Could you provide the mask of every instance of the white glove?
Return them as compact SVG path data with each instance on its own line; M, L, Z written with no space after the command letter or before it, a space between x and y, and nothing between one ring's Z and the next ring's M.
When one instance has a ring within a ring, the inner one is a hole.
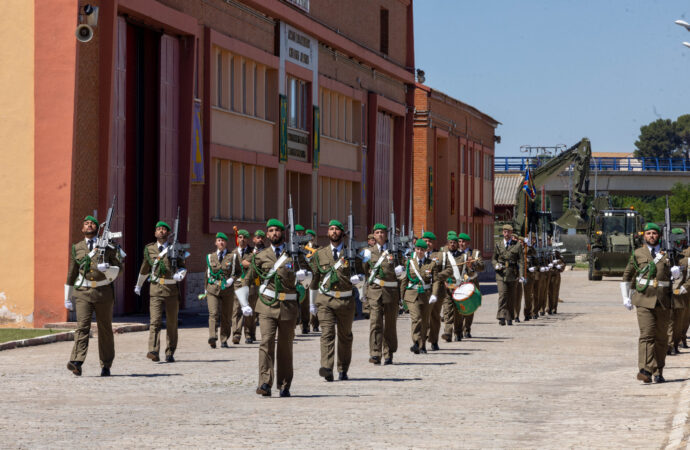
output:
M499 263L495 265L495 270L499 270L503 269L503 265Z
M98 270L101 272L106 272L110 266L108 263L99 263L97 266Z
M317 316L318 311L318 307L315 304L311 303L310 306L309 310L311 315L313 316Z
M554 263L553 265L553 263L549 263L548 266L548 268L553 268Z
M679 279L681 276L681 270L679 266L675 266L671 267L671 278L674 280Z
M68 285L64 285L64 295L65 293L64 304L66 309L72 311L73 309L73 304L71 300L73 290L73 286Z
M138 277L136 285L134 290L136 295L141 295L141 289L144 283L148 277L148 275L139 274Z
M242 312L244 316L250 316L253 312L248 300L249 296L249 286L242 286L241 288L235 289L235 294L241 307Z
M231 286L233 285L235 280L233 279L235 278L231 277L226 280L226 286Z
M555 266L557 267L556 268L559 270L561 270L563 267L563 265L559 264Z
M632 307L631 299L629 298L624 298L623 300L623 304L626 309L631 310L632 310L633 306Z
M528 237L527 236L524 240L525 245L530 246L531 242L530 238Z
M304 281L307 275L307 271L303 269L299 270L295 273L295 274L297 281L300 282Z
M429 299L429 304L433 304L437 302L437 296L432 294Z
M536 269L536 267L529 267L529 272L534 273Z
M180 269L173 275L173 279L178 282L180 282L185 278L187 271L186 269Z
M368 249L363 249L360 253L359 255L364 263L368 262L371 258L371 251Z
M399 265L394 268L396 276L401 276L404 270L403 266Z
M350 278L350 282L354 285L357 285L363 282L365 278L363 275L354 275Z
M688 292L686 288L684 287L686 286L681 286L679 290L679 295L683 295L687 293Z
M245 316L251 316L253 313L252 307L248 305L242 307L242 314Z
M546 272L547 270L547 268L545 267L540 267L540 272Z
M523 284L525 283L525 279L524 277L520 277L518 281L519 281L519 283Z
M141 286L136 285L134 289L135 294L139 296L141 295Z

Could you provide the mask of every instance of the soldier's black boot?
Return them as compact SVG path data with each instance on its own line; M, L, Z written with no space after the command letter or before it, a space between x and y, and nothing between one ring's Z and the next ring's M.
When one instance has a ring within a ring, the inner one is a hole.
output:
M667 349L667 355L675 355L674 351L672 346L668 346Z
M156 362L160 361L159 354L156 352L148 352L146 356L153 361Z
M392 356L390 357L385 359L383 364L385 365L389 365L393 364L393 360Z
M211 348L215 349L216 347L216 343L217 339L215 338L209 338L208 340L208 344L209 344Z
M664 383L665 381L661 371L660 370L658 374L654 376L654 382L657 383Z
M507 325L511 326L513 325L513 321L509 319L508 321L507 319Z
M327 382L332 382L334 379L332 370L327 368L321 367L319 370L319 376L323 377Z
M110 370L111 369L103 367L101 371L101 377L107 377L111 376Z
M77 376L81 376L82 374L82 364L84 364L80 361L69 361L67 365L68 370L69 370L74 374Z
M271 388L267 383L263 383L258 389L257 387L256 393L263 396L271 396Z
M436 351L440 350L440 348L437 343L432 343L431 345L431 349L432 351Z
M506 320L502 318L500 319L499 320L499 324L500 326L504 326L506 325L505 321Z
M339 381L345 381L349 379L346 371L342 371L341 373L340 371L338 377Z
M687 341L686 337L683 337L682 340L682 347L688 349L686 348L690 348L687 343Z
M376 365L380 365L381 362L380 357L376 356L372 356L369 358L369 362Z
M415 354L419 354L420 353L420 349L419 345L416 342L410 347L410 351Z
M639 373L637 375L637 379L644 382L645 383L651 383L652 381L652 374L644 369L640 369Z

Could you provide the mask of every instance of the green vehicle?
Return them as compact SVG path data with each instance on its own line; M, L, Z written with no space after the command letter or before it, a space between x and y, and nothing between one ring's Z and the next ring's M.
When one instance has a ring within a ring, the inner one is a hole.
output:
M638 212L632 209L611 209L607 197L599 197L593 203L588 232L589 242L588 246L589 256L589 280L598 281L603 277L622 276L631 254L642 243L643 231L643 218Z

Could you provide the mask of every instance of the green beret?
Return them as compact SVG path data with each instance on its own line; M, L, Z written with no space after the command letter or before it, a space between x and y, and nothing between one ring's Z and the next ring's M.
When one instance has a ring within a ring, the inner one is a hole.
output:
M266 227L267 229L271 227L277 227L281 229L282 230L286 229L285 228L282 222L277 219L273 218L271 219L269 219L266 225Z
M646 224L643 231L654 230L660 233L661 231L660 227L656 224L650 222Z
M216 238L220 238L226 240L224 241L228 241L229 240L226 234L222 232L218 232L216 235Z
M171 229L171 228L166 222L162 221L158 221L155 226L156 228L161 227L165 227L169 232Z
M242 229L237 232L238 237L240 235L248 238L250 235L248 231L243 229Z
M342 223L339 221L334 219L330 221L328 225L329 227L334 226L338 227L342 231L344 231L344 227Z
M95 223L97 227L98 225L99 227L99 223L97 219L91 215L87 215L84 219L83 221L90 221Z
M297 231L305 231L305 229L302 225L298 224L296 224L294 228L296 232Z
M317 236L316 232L315 231L311 229L307 229L306 232L306 234L309 234L315 237Z
M384 224L380 223L376 223L373 228L374 231L378 230L382 230L387 231L387 227Z
M513 231L513 229L512 225L508 224L504 224L502 228L503 231Z
M430 231L425 231L422 236L422 238L430 239L432 240L436 240L436 237L434 233Z
M265 232L262 230L257 230L254 234L254 236L258 236L263 238L264 237L266 236Z
M685 230L681 228L674 228L671 230L672 234L685 234Z
M447 236L447 240L451 241L458 240L458 236L456 232L451 230L452 231L448 231Z
M469 235L465 233L460 233L457 238L465 241L471 241L471 239Z
M424 248L422 249L427 249L428 247L427 242L422 239L418 239L415 243L415 247Z

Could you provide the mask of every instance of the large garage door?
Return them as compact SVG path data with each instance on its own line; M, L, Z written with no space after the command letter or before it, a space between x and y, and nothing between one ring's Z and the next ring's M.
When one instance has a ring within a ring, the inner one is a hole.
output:
M387 225L391 206L391 200L392 180L390 176L391 168L393 129L393 121L391 116L383 112L378 112L377 117L376 140L375 158L374 165L374 184L373 188L374 206L373 210L374 218L374 223L380 222Z
M159 157L159 215L163 220L172 221L176 217L178 202L179 164L179 40L169 35L162 35L160 43L160 116Z

